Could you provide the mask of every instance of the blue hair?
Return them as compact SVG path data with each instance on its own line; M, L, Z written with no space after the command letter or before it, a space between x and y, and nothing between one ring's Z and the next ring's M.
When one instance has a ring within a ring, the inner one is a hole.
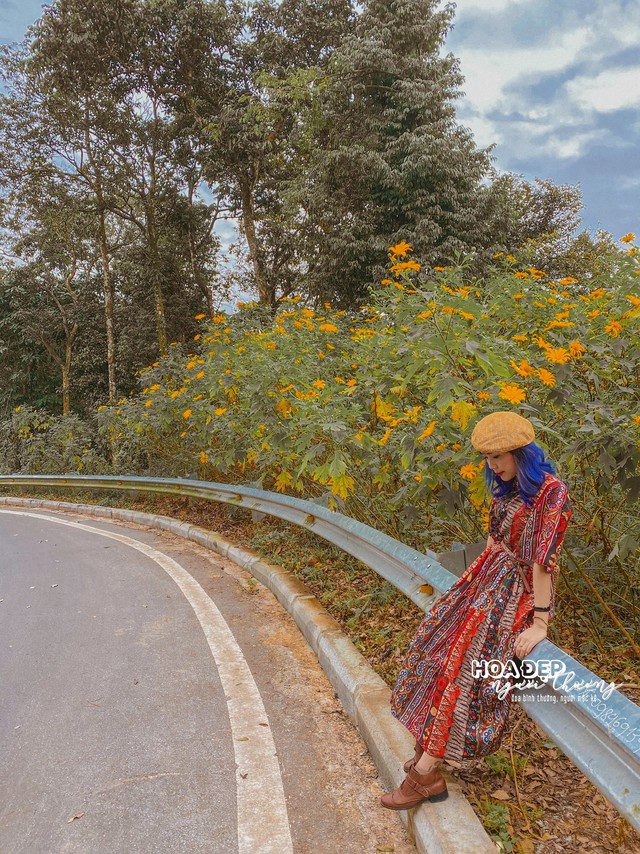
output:
M555 469L552 463L545 458L544 450L534 441L524 446L511 451L516 465L516 475L518 490L523 500L528 506L532 504L533 498L545 479L545 473L555 474ZM504 495L512 489L513 481L504 481L491 470L485 458L485 482L490 495L499 497Z

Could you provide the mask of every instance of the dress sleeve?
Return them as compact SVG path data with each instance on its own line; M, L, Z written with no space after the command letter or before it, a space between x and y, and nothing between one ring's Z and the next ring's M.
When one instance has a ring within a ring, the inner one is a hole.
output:
M568 490L565 484L559 482L548 489L542 500L542 506L536 510L538 516L536 520L533 562L542 565L546 571L551 572L557 569L557 560L572 512L571 502Z

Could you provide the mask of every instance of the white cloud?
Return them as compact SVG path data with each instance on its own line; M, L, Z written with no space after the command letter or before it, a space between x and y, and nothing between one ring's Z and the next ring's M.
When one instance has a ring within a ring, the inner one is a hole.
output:
M632 108L640 105L640 68L633 67L606 70L594 77L580 76L566 83L564 88L571 99L584 108L604 113L626 108Z
M481 147L486 147L493 143L498 144L503 141L498 127L495 122L483 116L476 112L472 112L462 109L458 111L458 119L460 124L470 129L477 145Z
M543 47L504 47L498 51L485 48L465 47L460 53L460 64L465 80L462 88L470 102L479 110L489 110L500 106L506 89L520 80L529 82L548 73L563 71L573 63L577 54L589 44L590 34L587 27L565 33L559 42Z
M508 6L523 5L527 0L456 0L457 16L458 17L471 10L478 12L499 12L505 10Z
M564 138L560 138L552 136L540 141L537 149L559 160L570 160L579 158L588 150L592 143L603 138L607 135L606 131L602 129L592 130L581 133L576 133Z
M596 8L589 4L564 4L551 11L550 5L541 2L539 15L526 14L531 33L529 44L523 41L521 0L458 0L456 20L465 25L453 30L446 47L458 56L465 81L462 86L465 95L457 104L459 122L471 129L479 147L497 143L496 155L505 166L541 156L567 163L584 155L590 146L606 137L613 147L621 143L614 131L600 127L600 116L623 108L640 106L640 72L625 65L624 51L640 43L640 4L610 0ZM491 28L493 20L496 27L494 38Z
M512 160L521 162L530 158L547 157L552 160L570 161L582 157L593 143L606 137L608 133L605 129L568 130L567 126L557 122L502 121L488 128L481 116L475 120L466 118L461 122L472 128L477 145L484 146L493 141L499 145L500 161L508 168ZM476 127L480 127L483 134L482 138L476 133Z

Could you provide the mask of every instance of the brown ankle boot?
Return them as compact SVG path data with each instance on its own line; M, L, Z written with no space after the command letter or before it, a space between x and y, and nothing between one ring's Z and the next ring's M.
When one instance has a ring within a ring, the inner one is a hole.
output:
M421 745L417 741L415 747L415 752L414 756L409 761L405 762L403 768L406 773L418 762L424 751Z
M439 802L444 800L449 796L445 780L437 768L433 768L425 774L421 774L416 771L415 767L411 767L408 773L399 788L382 796L381 803L386 808L396 810L405 810L417 806L425 801Z

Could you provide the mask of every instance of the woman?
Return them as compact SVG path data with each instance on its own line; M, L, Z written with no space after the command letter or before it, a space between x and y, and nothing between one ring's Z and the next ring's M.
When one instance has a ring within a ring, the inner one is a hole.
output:
M572 511L568 489L555 475L553 467L535 441L532 423L515 412L497 411L479 420L472 433L471 444L485 457L485 479L493 496L490 508L488 546L459 579L427 612L409 647L392 694L391 712L416 738L415 756L404 765L407 775L399 788L382 796L382 806L403 811L426 801L444 800L448 795L446 783L438 768L444 758L461 761L497 752L506 726L511 703L511 691L498 695L489 678L472 675L472 661L522 659L547 635L548 620L554 616L554 590L558 570L557 558Z

